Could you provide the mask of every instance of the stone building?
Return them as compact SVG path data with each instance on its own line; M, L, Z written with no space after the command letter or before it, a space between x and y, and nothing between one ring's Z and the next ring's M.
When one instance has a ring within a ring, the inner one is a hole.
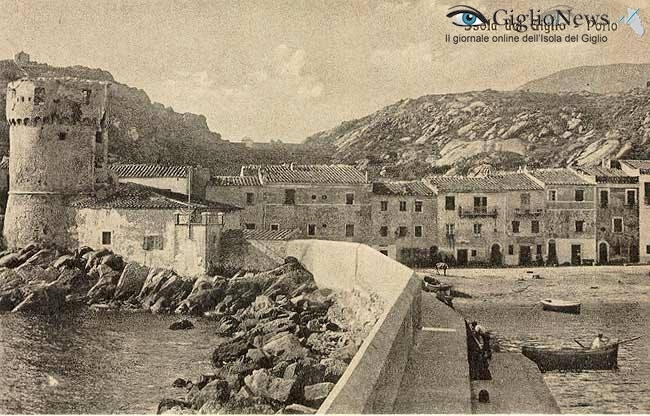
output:
M639 232L640 261L644 263L650 263L650 160L620 160L621 169L627 174L633 176L637 176L639 181L638 188L639 189L638 198Z
M608 166L597 166L595 167L579 167L573 168L577 173L591 181L596 182L596 237L597 263L602 264L635 263L639 261L639 231L638 176L629 175L620 169L614 169Z
M114 164L109 167L117 176L119 182L124 183L126 182L139 184L156 188L169 190L171 192L195 196L201 198L205 198L205 192L208 180L210 179L209 169L200 167L182 166L167 166L155 164Z
M25 51L21 51L16 54L15 54L14 58L15 62L22 65L29 64L30 62L30 56L29 54L24 52Z
M149 266L171 268L182 274L196 275L208 272L212 268L218 265L221 253L220 240L225 230L241 229L238 208L225 204L200 200L189 202L184 194L168 192L135 184L121 184L109 194L80 197L71 203L71 207L75 208L75 227L69 231L75 235L78 244L98 248L102 247L110 249L132 261Z
M437 238L440 250L452 253L458 265L524 265L533 263L545 254L543 243L545 230L544 217L544 187L524 173L504 173L481 177L443 176L429 177L428 181L437 192Z
M566 168L532 170L527 174L543 186L546 194L545 212L544 219L545 223L546 251L545 258L547 264L569 264L576 265L593 263L597 260L596 249L596 220L595 197L595 182L582 177L570 169Z
M66 231L71 218L68 214L67 201L69 197L81 194L92 194L95 190L96 178L101 177L101 170L106 163L107 149L107 107L109 86L106 82L47 78L29 79L25 78L9 83L7 87L6 116L10 129L10 149L11 155L9 163L10 188L4 225L4 235L9 247L22 247L33 241L61 246L69 246L74 243Z
M223 201L237 205L241 204L242 198L252 198L252 204L247 206L244 216L249 223L245 223L246 228L268 230L297 229L299 238L312 238L360 242L364 241L371 222L370 207L371 186L365 174L351 166L341 165L302 165L287 164L281 165L244 166L240 172L241 182L232 178L219 177L211 182L207 192L209 198L221 197ZM254 178L258 178L260 186Z
M423 180L418 181L396 181L376 182L372 184L371 208L372 216L372 225L368 231L365 243L390 257L408 265L430 265L431 249L437 250L436 203L436 196L434 190Z

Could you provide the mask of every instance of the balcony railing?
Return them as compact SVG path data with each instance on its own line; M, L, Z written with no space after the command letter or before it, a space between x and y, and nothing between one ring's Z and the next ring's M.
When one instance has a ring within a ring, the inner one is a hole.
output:
M497 217L498 213L496 208L489 209L485 207L476 207L472 210L463 209L462 207L458 207L458 214L460 218L465 218L488 217Z
M514 215L517 216L528 216L537 217L543 215L543 209L539 208L530 209L528 208L522 209L524 208L515 208L514 211Z

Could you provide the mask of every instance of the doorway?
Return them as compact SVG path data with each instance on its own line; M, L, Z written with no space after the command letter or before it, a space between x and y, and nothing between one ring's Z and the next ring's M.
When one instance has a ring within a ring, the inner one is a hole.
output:
M599 243L599 257L598 255L599 264L607 264L608 262L608 247L607 243L603 242Z
M571 265L580 265L581 263L581 245L577 244L573 244L572 246L571 244Z
M457 265L462 266L466 266L468 263L468 250L466 249L458 249L457 252Z
M523 246L523 245L519 247L519 265L525 266L526 265L530 265L532 262L532 257L531 250L530 246Z
M503 264L503 257L501 251L501 246L498 244L493 244L491 248L490 255L490 265L495 266L502 266Z
M550 240L548 243L548 255L547 264L550 265L558 265L558 261L556 248L556 244L554 240Z
M639 247L635 245L631 245L633 246L630 246L629 253L630 262L634 263L638 263L639 261Z

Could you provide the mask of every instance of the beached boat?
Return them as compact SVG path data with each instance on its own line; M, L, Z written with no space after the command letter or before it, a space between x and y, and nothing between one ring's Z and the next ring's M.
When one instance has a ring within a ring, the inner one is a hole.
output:
M451 293L447 293L451 290L452 286L453 285L438 281L435 277L427 275L423 279L423 290L430 292L444 292L449 295Z
M544 310L559 312L576 314L580 314L580 310L581 306L580 302L566 301L554 299L545 299L541 301Z
M619 342L599 349L573 349L569 348L559 349L552 349L529 346L522 346L522 354L536 363L541 372L556 370L607 370L617 368L617 359Z

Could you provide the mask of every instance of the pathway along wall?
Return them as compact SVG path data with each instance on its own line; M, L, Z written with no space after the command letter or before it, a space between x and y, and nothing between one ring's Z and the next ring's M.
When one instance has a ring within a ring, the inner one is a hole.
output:
M386 308L334 389L319 409L319 413L349 414L354 413L391 413L416 336L420 328L421 282L413 270L362 244L316 240L295 240L287 243L286 255L296 257L305 268L312 273L318 286L347 291L355 290L364 293L373 293L382 299Z

